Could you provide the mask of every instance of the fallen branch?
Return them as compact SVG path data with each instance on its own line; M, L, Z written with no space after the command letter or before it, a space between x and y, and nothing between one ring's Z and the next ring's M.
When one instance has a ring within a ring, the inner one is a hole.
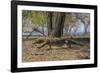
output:
M82 46L88 46L83 43L79 42L75 40L73 40L73 38L68 39L70 38L65 39L59 38L39 38L35 40L34 40L33 44L41 44L41 45L37 48L41 48L45 46L45 45L49 45L50 49L52 45L53 46L54 45L55 46L59 46L59 47L65 44L69 46L69 48L71 48L71 44L76 44ZM40 43L44 43L42 44Z
M84 44L71 39L68 39L68 42L75 44L82 46L84 46Z
M49 43L47 41L45 42L36 48L41 48L45 46L45 45Z
M36 28L33 29L33 30L42 34L44 35L42 36L47 36L45 34Z
M45 34L36 28L34 28L26 38L27 39L33 34L31 33L35 31L40 33L44 35L42 36L47 36Z
M27 39L33 34L31 33L35 30L31 31L30 34L25 38Z

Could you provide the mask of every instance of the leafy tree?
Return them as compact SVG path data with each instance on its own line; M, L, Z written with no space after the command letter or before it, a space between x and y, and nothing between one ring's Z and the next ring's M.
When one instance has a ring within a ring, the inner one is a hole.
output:
M82 19L81 20L84 24L86 33L87 31L87 27L89 27L90 21L89 22L90 18L90 15L87 13L78 13L64 12L53 12L39 11L25 10L23 10L22 13L23 20L28 20L29 21L27 24L28 25L30 25L30 27L32 27L41 26L44 32L44 26L47 26L48 28L48 36L53 35L51 36L57 37L61 37L63 34L63 29L67 30L66 31L66 34L72 31L70 30L77 25L74 24L76 23L78 19ZM25 25L25 24L23 24L23 28ZM28 23L30 22L32 23ZM29 24L31 24L33 25L31 25Z

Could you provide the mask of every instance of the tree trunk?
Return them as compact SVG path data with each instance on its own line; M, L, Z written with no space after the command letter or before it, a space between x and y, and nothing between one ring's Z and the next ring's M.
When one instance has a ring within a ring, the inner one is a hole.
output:
M61 37L63 33L63 30L65 18L65 13L61 12L63 13L58 12L60 13L57 13L55 24L55 27L53 36L56 37Z
M48 32L48 36L50 36L53 28L52 23L52 12L48 12L47 15L47 22Z
M87 25L83 19L81 19L82 23L84 23L85 30L84 34L88 33L87 32L88 24Z

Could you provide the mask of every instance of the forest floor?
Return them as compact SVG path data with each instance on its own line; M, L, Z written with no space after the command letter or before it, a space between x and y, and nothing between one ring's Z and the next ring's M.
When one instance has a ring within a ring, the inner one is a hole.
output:
M32 40L23 40L22 43L22 61L25 62L29 62L44 61L52 61L67 60L74 60L89 59L90 57L90 50L89 41L83 40L82 42L87 45L88 45L88 47L86 46L74 45L74 43L70 49L67 45L60 46L59 48L59 44L54 46L51 47L53 48L49 48L48 44L47 46L46 44L45 46L41 48L37 48L36 46L40 44L31 44L35 41L31 39Z

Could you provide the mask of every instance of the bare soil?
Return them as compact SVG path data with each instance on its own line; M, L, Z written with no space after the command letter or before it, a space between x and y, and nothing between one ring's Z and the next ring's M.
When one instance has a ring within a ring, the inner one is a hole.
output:
M52 61L67 60L74 60L89 59L90 57L90 53L89 40L87 43L83 43L87 45L88 43L88 47L86 46L84 46L74 45L74 43L70 49L67 45L59 46L59 44L54 46L53 44L52 48L48 48L50 47L47 45L45 45L45 46L41 48L37 48L38 45L41 45L39 44L31 44L35 41L33 40L23 40L22 43L22 61L25 62L29 62L44 61Z

